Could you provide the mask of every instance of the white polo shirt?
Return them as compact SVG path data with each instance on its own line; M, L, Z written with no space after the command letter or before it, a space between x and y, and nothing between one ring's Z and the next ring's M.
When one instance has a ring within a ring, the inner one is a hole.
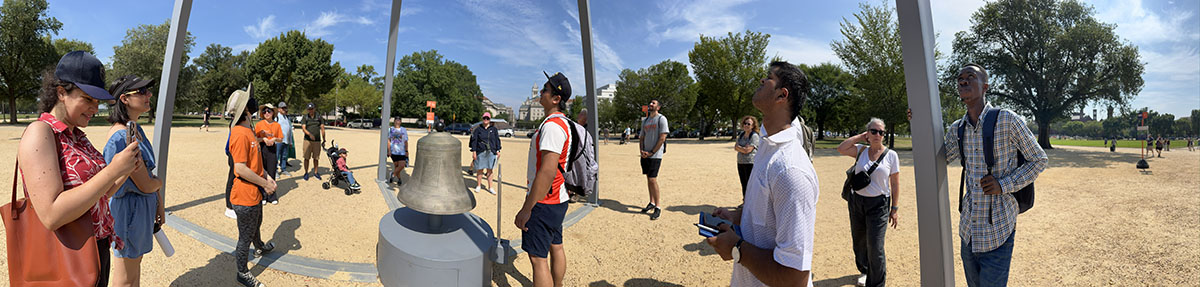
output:
M773 260L784 266L803 271L811 270L814 239L815 209L819 193L818 179L808 154L803 148L803 134L798 120L793 120L792 127L764 138L759 146L747 188L740 226L745 242L764 249L773 250ZM766 286L741 264L734 264L730 286ZM811 276L808 286L812 287Z

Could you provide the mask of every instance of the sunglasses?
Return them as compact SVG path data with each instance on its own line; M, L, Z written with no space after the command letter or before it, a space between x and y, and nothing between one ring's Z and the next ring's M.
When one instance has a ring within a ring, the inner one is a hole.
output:
M753 124L749 122L743 122L742 125L745 126L750 126Z
M124 93L120 94L123 95L128 95L145 94L149 91L148 88L144 87L143 87L136 90L128 91Z
M885 134L885 131L876 129L869 129L868 132L872 134L878 135L882 135L881 136Z

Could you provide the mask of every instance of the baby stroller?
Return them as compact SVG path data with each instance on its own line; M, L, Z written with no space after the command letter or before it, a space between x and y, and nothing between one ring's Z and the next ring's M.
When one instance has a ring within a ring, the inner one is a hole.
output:
M326 148L322 145L325 150L331 166L333 170L332 174L330 176L328 181L322 183L322 188L327 189L337 186L341 183L349 183L349 182L345 175L337 169L337 160L341 158L339 151L340 149L335 140L331 142L332 147ZM351 186L346 186L344 193L348 195L361 192L360 188L354 188Z

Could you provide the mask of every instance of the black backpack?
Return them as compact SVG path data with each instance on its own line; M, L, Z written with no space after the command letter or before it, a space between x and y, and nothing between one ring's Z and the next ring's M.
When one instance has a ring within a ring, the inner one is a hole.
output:
M992 167L995 165L994 154L995 126L1000 109L992 109L985 112L983 123L982 141L984 146L983 149L987 169L990 175ZM1012 194L1018 203L1019 213L1023 213L1032 208L1034 204L1034 198L1035 188L1033 183L1031 183ZM966 120L964 119L960 124L958 128L959 149L960 153L960 162L962 166L962 174L960 181L959 211L962 212L963 208L962 204L964 195L965 173L966 167L963 140L965 130ZM1028 162L1018 149L1017 153L1018 159L1018 167Z

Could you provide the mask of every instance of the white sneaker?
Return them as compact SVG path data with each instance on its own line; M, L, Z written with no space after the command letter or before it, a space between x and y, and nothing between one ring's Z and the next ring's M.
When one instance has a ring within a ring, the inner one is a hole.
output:
M473 191L473 192L478 193L480 191L481 187L479 186L478 186L474 188Z
M230 217L228 218L236 219L237 217L236 213L231 209L226 209L225 216Z
M497 194L494 189L490 188L488 188L487 191L488 192L492 194L492 195L496 195Z
M856 286L864 286L866 285L867 275L863 274L861 274L857 279Z
M271 201L272 206L273 205L277 205L279 204L278 200L273 200L275 201Z

